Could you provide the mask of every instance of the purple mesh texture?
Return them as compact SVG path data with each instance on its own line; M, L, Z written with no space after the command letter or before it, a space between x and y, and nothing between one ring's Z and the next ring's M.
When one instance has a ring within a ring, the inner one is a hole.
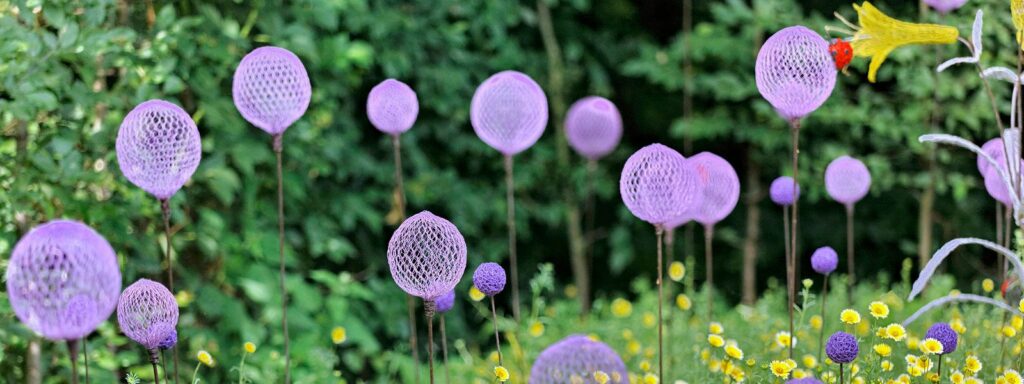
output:
M473 280L474 286L483 293L489 296L495 296L503 290L506 284L506 275L505 271L499 264L492 262L487 262L478 266L473 275Z
M763 44L757 56L755 72L757 86L760 93L776 110L785 119L791 121L803 118L821 106L829 97L834 87L837 74L833 58L829 52L829 44L818 34L803 26L791 26L776 32Z
M622 120L619 111L612 102L604 98L596 96L589 96L574 103L567 112L565 120L565 128L569 145L582 156L591 160L597 160L614 150L622 137Z
M449 311L453 308L455 299L455 294L454 289L436 299L436 311L439 313L445 313Z
M937 11L941 13L948 13L961 7L968 1L966 0L924 0L925 3L933 8Z
M234 74L232 90L234 103L241 115L253 125L272 135L282 134L286 129L303 115L307 109L311 99L311 84L304 65L294 53L279 47L267 46L253 50L242 59Z
M782 206L788 206L793 204L799 197L800 193L800 189L799 185L794 185L793 177L785 176L781 176L772 181L770 188L770 196L772 201L776 204ZM794 192L794 186L796 187Z
M177 341L177 334L176 330L172 330L170 334L166 337L164 341L160 343L157 347L161 350L167 350L172 348L176 345Z
M405 132L411 128L417 119L419 108L418 99L414 90L404 83L394 79L387 79L374 87L369 94L367 102L367 115L372 124L380 131L392 135L397 135Z
M175 329L178 321L179 311L177 303L172 293L162 284L146 279L140 279L125 289L120 298L117 305L117 313L118 321L121 331L133 340L142 345L148 350L154 350L164 344Z
M432 301L453 290L465 272L467 252L465 240L456 227L450 222L427 211L423 211L406 219L393 234L388 244L387 257L392 276L401 289L411 295L421 298L426 301Z
M74 340L83 338L109 317L114 310L121 287L121 275L114 250L105 239L91 228L81 223L67 220L54 220L33 229L19 240L12 251L5 275L7 292L12 309L20 321L33 331L50 340Z
M830 336L825 346L826 354L833 362L841 364L848 364L855 360L859 352L859 347L856 339L853 335L839 331Z
M811 258L812 269L816 272L823 275L827 275L835 271L838 263L838 256L836 251L831 247L820 247L813 252Z
M697 173L692 164L676 151L661 144L651 144L635 152L626 162L620 178L620 193L627 208L637 217L651 224L664 225L684 215L692 207L699 206L702 197L699 188Z
M532 367L529 382L531 384L553 384L576 383L596 384L594 377L594 372L601 371L613 377L619 376L624 384L629 378L625 365L617 353L607 345L582 335L571 335L548 347L538 355Z
M196 125L189 114L176 105L162 100L150 100L140 104L130 111L121 123L116 140L116 153L121 171L130 182L161 200L169 199L186 183L196 170L201 159L201 144L200 135Z
M826 190L831 198L845 205L850 205L854 204L863 198L868 193L871 183L871 176L866 166L860 160L847 156L842 156L832 161L826 168L825 177Z
M982 145L982 151L989 155L999 164L1005 164L1005 154L1002 138L993 138ZM991 166L988 161L981 156L977 156L977 166L980 174L985 175L990 167Z
M739 179L734 169L728 161L710 152L703 152L689 158L688 162L692 163L697 172L701 195L702 203L694 209L694 220L706 226L713 225L728 216L734 209L738 201L740 193L740 184Z
M951 327L948 323L937 323L933 325L926 331L925 338L933 338L939 341L943 347L942 355L953 353L957 349L958 343L958 335Z
M476 133L486 144L508 156L514 155L532 146L542 135L547 124L548 116L547 98L540 86L527 75L514 71L504 71L493 75L477 88L471 102L471 122Z
M823 384L823 382L817 379L813 378L803 378L799 379L793 379L786 381L786 384Z

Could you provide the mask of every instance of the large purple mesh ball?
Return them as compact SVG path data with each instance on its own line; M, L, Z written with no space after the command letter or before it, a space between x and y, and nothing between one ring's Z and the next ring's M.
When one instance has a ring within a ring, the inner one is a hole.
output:
M800 191L800 187L794 183L793 178L788 176L781 176L772 181L770 188L770 198L776 205L785 206L793 205L796 200L799 199Z
M532 146L543 135L548 119L548 111L547 98L540 86L527 75L514 71L504 71L493 75L482 83L476 90L471 102L471 123L477 135L488 145L507 156L512 156Z
M478 266L473 275L473 282L477 289L488 296L495 296L503 290L506 284L506 275L505 271L499 264L492 262L487 262Z
M826 190L831 198L845 205L850 205L854 204L863 198L868 193L871 183L871 176L866 166L860 160L847 156L842 156L832 161L826 168L825 177Z
M423 211L406 219L393 234L388 244L387 257L392 276L399 287L409 294L421 298L426 301L434 301L441 296L453 290L465 272L467 257L467 250L465 240L453 223L427 211Z
M50 340L76 340L88 335L113 312L121 287L121 275L114 250L104 238L90 227L78 222L66 220L55 220L34 228L19 240L12 251L5 275L7 294L14 313L20 321L33 331Z
M574 103L567 112L565 120L565 126L568 143L576 152L590 160L596 160L613 151L620 141L622 134L622 120L619 111L612 102L604 98L596 96L589 96Z
M552 384L577 383L596 384L594 377L594 372L601 371L609 375L614 380L617 376L622 383L628 382L629 378L625 365L617 353L607 345L582 335L571 335L553 344L540 353L533 364L530 375L529 384Z
M626 162L620 178L620 193L627 208L637 217L651 224L664 225L685 214L690 208L699 205L702 197L700 193L697 173L693 165L675 150L660 144L651 144L635 152Z
M951 327L948 323L937 323L933 325L926 331L925 338L932 338L938 340L943 347L942 355L953 353L957 349L958 343L958 335Z
M664 224L665 229L669 230L673 229L678 228L694 220L692 214L693 216L693 210L689 210L680 215L675 217Z
M436 299L436 309L437 313L445 313L449 311L453 308L455 299L455 294L454 289Z
M694 220L706 226L712 225L722 220L733 211L739 199L740 193L740 182L736 172L729 162L719 156L709 152L702 152L688 159L694 166L697 172L702 203L694 209Z
M387 79L374 87L369 94L367 102L367 115L372 124L380 131L392 135L397 135L405 132L411 128L416 121L419 110L418 97L411 87L400 81L393 79Z
M848 364L855 360L859 352L859 348L856 337L848 333L839 331L829 337L825 345L826 354L833 362L841 364Z
M235 106L244 118L255 126L272 135L280 135L305 113L310 102L311 94L311 84L303 63L294 53L279 47L268 46L254 49L242 59L234 74L232 90Z
M924 0L925 3L937 11L941 13L948 13L961 7L968 1L966 0Z
M837 268L838 260L837 252L831 247L825 246L827 247L820 247L813 252L811 258L812 269L816 272L823 275L827 275L833 272Z
M115 145L119 165L123 174L130 182L161 200L169 199L188 181L198 167L201 157L201 143L199 131L191 116L178 106L163 100L149 100L138 105L123 119L118 132Z
M803 26L791 26L776 32L763 44L757 56L755 72L757 86L760 93L776 110L785 119L791 121L800 119L811 113L823 104L829 97L835 85L837 73L828 42L815 32Z
M179 314L178 306L174 296L166 287L159 283L146 279L140 279L125 289L120 298L117 305L117 315L120 328L123 333L133 340L142 345L148 350L153 350L165 345L172 334L176 334L176 330Z

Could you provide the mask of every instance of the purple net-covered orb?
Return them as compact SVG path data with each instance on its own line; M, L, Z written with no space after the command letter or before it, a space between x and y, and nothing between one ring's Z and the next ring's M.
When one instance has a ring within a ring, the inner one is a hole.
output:
M154 99L141 103L126 115L120 126L115 143L119 167L126 178L135 185L161 200L166 200L172 196L186 183L196 170L201 160L201 143L199 131L191 116L178 106L166 101Z
M478 266L473 275L473 280L474 286L483 293L489 296L495 296L503 290L506 284L506 277L505 270L499 264L492 262L487 262Z
M392 135L397 135L405 132L411 128L417 119L419 108L418 99L414 90L404 83L394 79L387 79L374 87L369 94L367 104L367 115L372 124L380 131Z
M938 340L943 347L942 355L953 353L957 349L958 343L958 335L951 327L948 323L937 323L933 325L926 331L925 338L932 338Z
M476 133L486 144L508 156L514 155L532 146L543 135L548 119L548 110L547 99L541 87L531 77L516 71L504 71L493 75L482 83L476 90L471 102L471 122Z
M835 333L829 337L825 345L826 354L833 362L841 364L848 364L855 360L859 352L859 348L856 337L850 334L841 331Z
M140 279L125 289L118 302L117 309L118 322L122 332L130 338L143 346L148 350L154 350L165 344L175 329L178 321L179 311L177 303L172 293L162 284L146 279Z
M939 12L944 14L960 8L968 1L966 0L924 0L925 3Z
M664 224L665 230L671 230L682 226L693 220L692 213L689 209L688 211L679 216L675 217Z
M805 378L795 379L793 379L786 381L786 384L823 384L823 382L817 379L809 377Z
M811 259L812 268L816 272L823 275L827 275L833 272L837 268L838 260L837 252L831 247L825 246L827 247L820 247L813 252Z
M700 204L701 198L697 173L692 163L688 162L682 155L670 148L660 144L651 144L635 152L626 162L620 178L620 193L627 208L638 218L655 225L665 225L681 217L691 208Z
M5 276L7 292L12 309L20 321L33 331L50 340L74 340L83 338L109 317L115 308L121 287L121 275L114 250L104 238L91 228L79 222L67 220L55 220L34 228L19 240L12 251Z
M234 74L232 92L235 105L242 116L253 125L272 135L280 135L306 112L311 99L311 84L303 63L294 53L282 48L271 46L254 49L242 59Z
M782 206L788 206L793 204L799 197L800 193L800 189L799 185L795 185L792 177L786 176L781 176L772 181L770 188L770 199L776 204Z
M436 309L437 313L445 313L449 311L453 308L455 299L455 294L454 289L436 299Z
M829 43L818 34L803 26L791 26L776 32L762 45L756 60L756 82L759 92L776 110L785 120L792 121L801 119L818 108L828 99L835 85L837 73L833 59L829 51Z
M825 177L826 190L831 198L847 206L854 204L863 198L868 193L871 183L871 176L866 166L860 160L847 156L842 156L832 161L826 168Z
M713 225L723 219L731 213L737 204L740 193L740 184L739 179L734 169L728 161L710 152L702 152L687 160L693 163L697 172L702 198L702 204L694 208L694 220L706 226Z
M176 345L177 341L177 334L176 330L172 330L170 334L166 337L164 341L159 344L158 347L161 350L168 350L172 348Z
M576 383L596 384L594 377L594 372L601 371L612 377L619 377L622 383L628 382L629 377L625 365L617 353L607 345L582 335L571 335L548 347L538 355L532 367L529 380L529 384L553 384Z
M622 137L622 120L619 111L612 102L604 98L596 96L589 96L574 103L567 112L565 120L565 127L569 145L578 153L590 160L597 160L614 150Z
M427 211L423 211L406 219L393 234L388 244L387 257L392 277L402 290L413 296L419 297L426 301L432 301L453 290L465 272L467 257L467 249L465 241L458 229L449 221Z

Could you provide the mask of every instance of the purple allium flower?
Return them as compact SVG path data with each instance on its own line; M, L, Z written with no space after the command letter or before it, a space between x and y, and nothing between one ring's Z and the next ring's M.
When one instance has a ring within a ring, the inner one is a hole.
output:
M79 222L67 220L55 220L34 228L19 240L12 251L5 275L7 294L14 313L20 321L33 331L50 340L74 340L83 338L109 317L116 305L121 286L121 276L114 250L104 238L91 228Z
M702 152L688 159L695 167L701 192L701 204L694 209L694 220L706 226L714 225L729 215L734 209L739 199L740 191L740 184L738 176L729 162L717 155L709 152Z
M501 292L504 288L506 283L506 277L505 270L499 264L492 262L487 262L478 266L473 275L473 283L481 292L489 296L494 296Z
M856 337L850 334L841 331L835 333L830 336L825 346L826 354L833 362L841 364L848 364L855 360L859 352L859 348Z
M763 44L757 56L755 72L758 90L783 118L790 121L800 119L817 109L828 99L834 87L837 75L834 60L829 52L829 43L815 32L803 26L791 26L776 32Z
M253 125L272 135L280 135L306 112L311 99L311 86L309 77L301 60L293 53L283 48L271 46L265 46L253 50L242 59L234 73L232 89L234 103L241 115Z
M799 185L795 185L795 192L793 178L788 176L780 176L773 181L770 186L770 196L772 201L776 204L782 206L788 206L793 204L800 196L800 189Z
M617 375L624 380L628 380L628 374L625 365L617 353L607 345L582 335L571 335L548 347L538 355L532 367L529 380L529 384L558 384L569 383L573 376L581 377L584 383L596 383L593 379L594 372L601 371L613 376Z
M179 311L177 303L172 293L162 284L146 279L140 279L125 289L118 302L117 309L117 315L120 328L128 337L142 345L148 350L154 350L165 344L175 329L178 321Z
M825 246L827 247L820 247L813 252L811 259L812 268L818 273L823 275L827 275L831 273L836 269L838 262L838 256L836 251L831 247Z
M700 204L702 196L700 192L697 172L693 163L687 161L681 154L670 148L660 144L651 144L635 152L626 162L620 178L620 193L627 208L638 218L655 225L663 225L669 223L687 213L690 208Z
M445 313L449 311L453 308L455 299L455 294L454 289L436 299L436 309L437 313Z
M565 126L567 138L570 146L581 155L591 160L596 160L610 153L618 144L622 135L622 120L619 111L612 102L604 98L596 96L590 96L575 102L568 111L565 118Z
M374 87L369 94L367 102L367 114L370 121L378 130L391 135L397 135L405 132L411 128L415 122L419 111L418 99L414 90L404 83L394 79L387 79Z
M786 384L823 384L823 382L819 380L812 377L807 377L805 378L797 379L793 379L786 381Z
M176 330L172 330L165 340L158 345L159 350L167 350L172 348L176 345L177 341L177 334Z
M163 100L150 100L140 104L125 116L119 128L115 144L117 157L121 171L130 182L161 200L166 200L175 194L191 177L200 163L202 150L199 131L191 116L178 106Z
M457 228L449 221L427 211L423 211L406 219L393 234L389 242L387 253L388 262L393 279L408 294L421 298L426 301L432 301L453 290L465 272L467 252L465 240Z
M925 334L925 338L933 338L937 340L942 344L943 348L942 354L949 354L955 352L958 344L958 335L951 327L948 323L936 323L929 328Z
M937 11L944 14L948 13L961 7L968 1L966 0L924 0L925 3L933 8Z
M548 122L548 107L546 95L540 86L531 77L516 71L504 71L493 75L483 82L474 93L470 107L471 123L476 133L485 143L507 156L512 156L532 146L542 135Z
M871 176L866 166L860 160L847 156L842 156L832 161L826 168L825 177L826 189L831 198L842 204L849 206L859 201L868 193L871 183Z

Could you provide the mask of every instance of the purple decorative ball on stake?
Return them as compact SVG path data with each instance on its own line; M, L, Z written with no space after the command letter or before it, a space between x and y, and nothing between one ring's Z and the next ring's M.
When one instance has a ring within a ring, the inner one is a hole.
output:
M404 83L394 79L387 79L374 87L369 94L367 104L367 115L372 124L380 131L392 135L398 135L410 129L416 121L419 110L418 98L414 90Z
M793 379L786 381L786 384L824 384L820 380L813 378L808 377L808 378Z
M760 93L786 121L794 121L803 118L821 106L831 94L836 81L837 71L826 40L812 30L802 26L791 26L776 32L763 44L757 56L755 72L757 86Z
M472 99L470 108L471 122L476 133L485 143L507 156L512 156L532 146L542 135L548 122L548 110L547 99L541 87L531 77L516 71L503 71L491 76L478 87Z
M825 247L820 247L813 252L811 259L812 268L816 272L823 275L828 275L837 269L838 259L837 252L831 247Z
M960 8L968 1L966 0L924 0L925 3L939 12L944 14Z
M494 296L501 292L504 288L506 283L506 277L505 270L499 264L492 262L487 262L478 266L473 275L473 282L477 289L488 296Z
M465 240L454 224L427 211L423 211L406 219L393 234L389 242L387 253L388 262L393 279L406 293L430 302L453 290L465 272L467 252Z
M695 165L702 197L701 198L702 203L694 209L694 220L706 226L711 226L727 217L734 209L738 201L740 193L740 184L738 176L729 162L715 154L708 152L702 152L687 160Z
M826 354L833 362L841 364L847 364L853 362L859 353L859 348L856 337L850 334L839 331L830 336L825 346Z
M848 206L853 205L864 197L868 193L871 183L871 176L866 166L860 160L847 156L841 156L830 163L827 168L825 174L825 179L826 189L830 197L838 202Z
M455 293L453 289L447 293L436 299L436 309L438 313L445 313L449 311L453 308L455 299Z
M937 323L933 325L926 331L925 338L932 338L938 340L943 347L942 355L953 353L957 349L958 343L958 335L951 327L948 323Z
M178 306L174 296L166 287L159 283L146 279L140 279L125 289L120 298L117 307L118 323L123 333L133 340L142 345L148 350L155 350L164 345L172 334L176 335L176 330L179 314Z
M627 208L638 218L655 225L665 225L687 213L690 208L700 204L701 198L697 173L693 165L675 150L660 144L651 144L637 151L627 160L620 178L620 193Z
M175 194L191 177L200 163L202 150L199 131L191 116L178 106L166 101L154 99L141 103L126 115L120 126L115 143L119 167L126 178L135 185L161 200L166 200Z
M611 101L598 96L589 96L574 103L567 112L565 120L565 128L569 145L579 154L590 160L597 160L614 150L622 137L622 120L619 111Z
M280 135L306 112L311 99L311 84L305 68L299 57L286 49L272 46L268 46L254 49L242 59L234 74L232 90L235 106L244 118L255 126L274 136Z
M529 380L530 384L558 384L579 382L586 383L596 383L593 376L595 372L601 371L613 377L617 376L624 382L628 381L629 376L624 363L617 353L607 345L601 342L592 340L584 335L571 335L548 347L538 355L532 367Z
M790 206L800 197L800 189L799 185L794 185L793 177L785 176L781 176L772 181L770 188L770 199L776 204L782 206ZM794 191L794 186L796 187Z

